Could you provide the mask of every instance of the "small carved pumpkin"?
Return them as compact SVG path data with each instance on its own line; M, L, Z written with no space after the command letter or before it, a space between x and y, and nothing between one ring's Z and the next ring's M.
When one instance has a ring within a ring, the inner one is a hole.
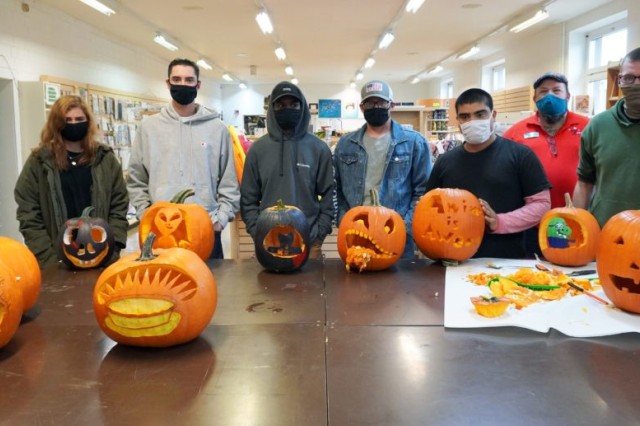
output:
M310 234L309 225L303 212L294 206L284 205L283 200L278 200L277 205L264 209L257 218L254 242L256 257L259 262L265 269L276 272L290 272L300 269L308 259L310 248Z
M23 311L23 294L20 286L16 284L13 269L9 268L4 262L0 261L0 348L4 347L13 337L19 326Z
M541 252L548 261L558 265L569 266L580 266L592 262L595 258L600 232L599 224L593 215L586 210L574 207L570 198L569 194L565 194L566 206L552 209L545 214L540 222L538 236Z
M614 215L607 221L600 234L600 239L596 255L596 263L600 282L606 295L614 305L624 310L640 314L640 210L627 210Z
M354 269L360 272L364 270L373 271L383 270L392 266L403 254L406 242L406 226L401 216L393 210L380 205L377 191L373 188L370 192L372 201L372 206L356 206L347 211L340 222L338 230L338 249L340 257L345 263L347 271Z
M197 337L209 323L215 311L217 300L217 288L215 279L209 267L194 252L180 248L158 249L154 255L152 248L155 235L150 233L143 246L141 253L136 253L125 256L105 269L99 277L94 289L93 302L96 319L103 332L116 342L134 346L165 347L184 343Z
M24 311L31 309L37 301L41 290L41 272L36 258L30 250L23 244L17 241L7 237L0 237L0 257L13 272L16 283L22 290Z
M481 244L485 227L484 214L478 198L470 192L462 189L446 188L436 188L423 195L416 205L412 224L414 241L423 254L431 259L438 260L463 261L472 257L477 251Z
M145 212L140 220L139 227L139 243L141 248L150 231L157 235L153 248L166 248L179 247L193 251L203 260L207 260L210 256L215 243L213 224L206 209L196 203L184 203L187 198L196 194L191 188L177 194L169 201L159 201L151 205Z
M84 209L80 217L67 220L59 233L57 250L59 259L68 266L73 268L86 269L98 267L104 264L110 259L115 247L114 237L110 227L107 221L101 218L90 216L94 208L90 206Z

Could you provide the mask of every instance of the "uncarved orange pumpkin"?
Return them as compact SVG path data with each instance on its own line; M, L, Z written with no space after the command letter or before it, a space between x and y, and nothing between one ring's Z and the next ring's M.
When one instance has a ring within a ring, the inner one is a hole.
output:
M20 286L16 283L14 270L6 265L4 262L0 261L0 348L4 347L12 338L18 329L23 312L23 293Z
M198 337L210 321L215 311L217 300L217 288L215 278L208 266L194 252L181 248L159 249L153 252L152 247L155 236L152 232L144 243L142 252L125 256L104 270L98 279L94 289L93 302L96 319L104 333L117 342L129 345L153 347L167 347L187 342Z
M593 261L596 255L600 233L600 227L596 219L591 213L584 209L573 207L569 194L565 194L566 206L552 209L545 214L540 222L538 238L542 254L551 263L564 266L581 266Z
M596 261L599 279L605 293L612 303L621 309L640 314L640 210L627 210L614 215L607 221L600 234L600 239L596 255Z
M412 224L414 241L423 254L431 259L461 261L467 260L476 253L482 241L485 227L484 214L478 198L470 192L462 189L446 188L436 188L423 195L416 205Z
M145 212L140 220L139 227L139 242L140 248L151 231L157 236L153 248L166 248L179 247L193 251L203 260L207 260L210 256L215 243L213 225L206 209L196 203L184 203L187 198L196 194L193 190L187 189L177 194L169 201L159 201L151 205Z
M379 205L377 190L371 190L372 206L357 206L348 210L341 220L338 230L338 251L340 256L345 263L347 270L370 271L376 271L386 269L392 266L403 254L406 242L406 227L404 221L400 215L392 209Z
M0 257L13 272L15 279L17 285L21 288L24 302L23 307L25 311L31 309L37 301L41 290L41 272L36 258L30 250L22 243L7 237L0 237Z

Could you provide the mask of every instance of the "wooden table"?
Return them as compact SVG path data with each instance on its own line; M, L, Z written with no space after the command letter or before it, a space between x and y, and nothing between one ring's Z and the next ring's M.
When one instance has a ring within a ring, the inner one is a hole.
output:
M36 307L29 312L13 340L0 353L0 425L393 425L600 424L637 425L640 418L640 337L636 334L586 339L568 338L556 332L542 334L518 328L444 329L444 267L426 260L402 261L386 272L360 274L346 272L340 260L309 261L300 273L268 274L253 260L209 261L219 285L219 305L210 327L194 342L168 349L133 348L115 344L102 333L94 319L91 300L94 283L100 271L69 272L61 267L44 272L43 292Z

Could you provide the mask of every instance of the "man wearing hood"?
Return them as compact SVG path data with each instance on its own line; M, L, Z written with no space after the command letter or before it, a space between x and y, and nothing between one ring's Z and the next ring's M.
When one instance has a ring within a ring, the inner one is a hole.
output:
M337 191L337 221L338 225L347 211L355 206L371 205L370 188L378 191L380 204L395 211L405 220L407 239L403 258L415 258L415 245L412 238L412 219L416 203L425 192L428 178L432 169L431 151L424 137L416 131L404 129L399 123L391 119L390 114L393 99L392 90L385 81L374 80L367 83L362 87L360 108L367 123L358 130L344 136L339 140L334 153L334 157Z
M255 239L257 219L261 211L276 204L280 198L286 205L293 205L300 209L305 215L309 224L311 245L309 258L319 258L321 254L320 247L326 236L331 233L334 210L332 196L334 187L331 152L326 143L308 132L310 113L306 99L298 87L290 82L280 82L273 89L267 114L267 134L253 143L246 156L241 187L241 215L249 234Z
M169 200L181 190L192 188L196 195L188 201L197 203L207 210L214 226L215 242L212 258L223 258L220 233L233 218L239 207L239 188L234 163L230 133L216 112L196 103L197 92L201 85L198 66L189 59L175 59L168 65L168 78L166 83L173 100L157 114L149 117L140 123L131 151L127 184L131 201L139 219L153 202Z

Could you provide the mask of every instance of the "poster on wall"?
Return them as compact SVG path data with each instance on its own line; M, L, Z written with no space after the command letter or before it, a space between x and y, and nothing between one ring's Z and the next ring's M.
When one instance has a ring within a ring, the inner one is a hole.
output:
M320 99L319 102L319 115L318 113L319 118L341 118L341 100L337 99Z
M61 95L61 88L59 84L44 82L45 105L52 106Z
M354 119L358 117L358 106L356 102L354 101L348 101L346 102L345 103L344 108L342 112L342 118L345 118Z

